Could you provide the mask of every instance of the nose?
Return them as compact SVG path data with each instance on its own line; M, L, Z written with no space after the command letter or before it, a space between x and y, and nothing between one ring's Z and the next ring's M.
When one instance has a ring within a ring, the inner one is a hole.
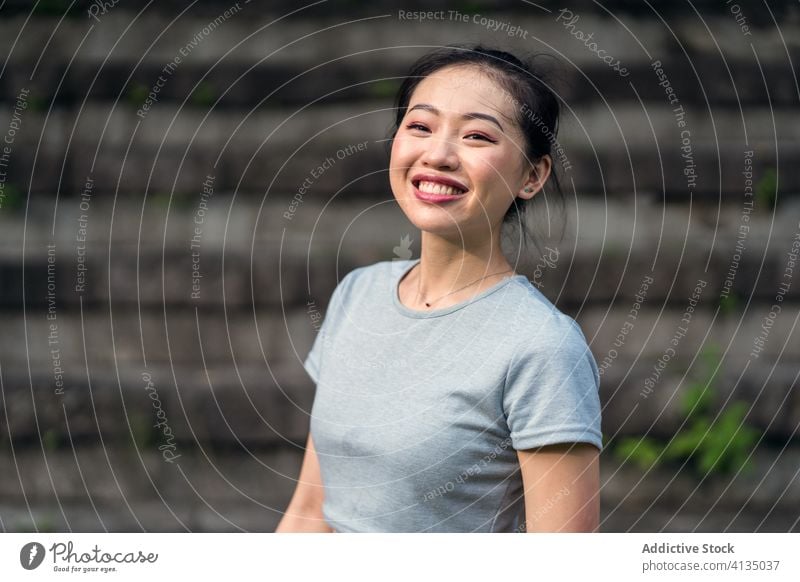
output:
M427 142L425 151L422 159L423 165L439 168L444 168L452 170L456 169L459 165L459 161L455 146L451 140L445 138L431 137Z

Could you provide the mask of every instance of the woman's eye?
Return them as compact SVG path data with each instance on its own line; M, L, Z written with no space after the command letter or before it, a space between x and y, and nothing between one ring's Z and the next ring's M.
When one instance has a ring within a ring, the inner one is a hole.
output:
M464 137L469 138L474 137L479 139L480 140L486 141L492 143L496 143L496 140L494 140L482 134L476 133L471 133Z
M423 131L427 131L427 129L424 125L417 123L412 123L408 125L407 124L407 129L419 130Z

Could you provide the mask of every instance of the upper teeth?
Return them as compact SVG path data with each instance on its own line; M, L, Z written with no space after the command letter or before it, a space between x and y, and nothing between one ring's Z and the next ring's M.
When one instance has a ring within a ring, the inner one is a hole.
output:
M461 189L435 182L425 181L421 181L417 187L420 191L432 194L445 195L457 195L463 192Z

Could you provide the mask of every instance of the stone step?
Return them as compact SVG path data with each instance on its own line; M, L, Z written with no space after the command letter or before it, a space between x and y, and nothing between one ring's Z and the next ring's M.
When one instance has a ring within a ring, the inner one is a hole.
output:
M350 14L363 15L374 13L376 9L390 10L400 8L411 10L445 10L454 8L449 0L378 0L371 4L335 1L313 4L300 14L306 14L313 9L313 14L341 15L344 4ZM32 12L30 3L25 0L6 0L3 8L11 14L32 14L38 18L60 16L77 19L86 18L87 8L96 3L92 0L80 0L76 2L60 1L41 3ZM157 3L151 3L147 0L127 0L123 3L118 2L106 9L118 12L129 12L134 14L146 7L148 12L159 15L171 15L187 8L182 0L163 0ZM460 8L464 12L484 12L499 11L516 15L533 13L538 5L520 3L514 0L476 0ZM655 18L654 10L634 0L608 0L602 5L611 13L636 18ZM792 14L792 2L772 2L769 11L756 11L752 14L746 14L749 20L758 25L774 24L772 18ZM230 0L206 0L191 6L191 15L215 16L235 3ZM714 0L697 0L692 3L698 13L705 17L729 13L729 8ZM258 6L263 15L285 14L297 9L297 5L291 0L274 0L265 6ZM685 7L669 4L658 7L657 14L663 17L686 16ZM597 10L597 5L591 0L573 0L570 5L583 11ZM247 4L251 0L242 0L239 4ZM607 17L607 12L599 12Z
M25 300L30 309L44 309L51 291L59 308L78 309L82 300L92 307L107 303L116 308L138 306L161 309L164 305L227 309L305 307L310 299L322 305L338 281L353 268L396 258L394 247L408 234L412 256L419 256L418 233L391 200L379 204L342 197L325 206L309 193L289 216L293 199L287 195L259 206L219 193L206 202L195 195L195 207L185 205L168 211L158 203L147 203L145 211L134 201L91 201L87 210L81 210L79 199L59 201L53 239L53 206L44 199L32 203L27 223L10 216L0 219L0 305L20 306L23 287L21 246L25 245ZM771 305L790 265L798 234L799 200L783 201L774 216L764 207L745 215L741 207L662 205L646 201L635 204L580 198L576 207L572 202L552 220L552 237L540 236L542 250L551 257L546 260L531 247L519 262L518 270L537 282L557 305L575 311L584 303L628 302L636 296L646 275L655 280L648 290L648 300L683 305L701 279L706 282L701 305L713 311L726 288L739 301L736 310L753 301ZM547 233L542 197L529 225L536 233ZM520 252L513 235L506 242L506 256L515 257ZM800 295L800 286L790 284L784 299L795 302ZM48 291L48 266L52 272L54 287ZM86 230L85 250L76 238ZM568 222L560 241L562 217Z
M120 358L113 367L87 362L92 382L87 381L87 366L68 368L68 363L57 359L49 366L31 370L30 380L24 373L24 361L4 368L3 417L0 422L5 434L16 441L29 442L43 438L52 443L87 442L138 443L179 453L185 447L197 443L262 447L301 441L308 429L309 415L313 401L314 386L299 362L244 363L239 365L204 367L202 360L192 366L136 361Z
M141 62L139 53L129 61L116 59L111 61L79 59L66 68L66 63L58 60L41 63L34 80L29 80L31 64L28 59L11 61L4 72L7 82L0 85L0 98L13 103L23 87L31 91L30 110L47 111L53 98L55 110L79 109L89 104L115 104L137 119L146 119L155 111L183 108L204 115L210 110L272 110L290 106L293 110L307 106L368 103L380 98L384 107L393 107L391 100L410 65L410 57L398 58L384 49L378 61L366 54L343 57L332 61L319 58L309 63L276 59L226 60L219 64L192 61L164 70L175 57L165 54L160 61L151 57ZM671 52L647 62L635 61L626 67L627 74L623 83L618 73L596 59L588 61L579 54L573 55L578 68L564 61L555 83L560 97L571 107L584 107L598 103L659 105L667 98L653 64L664 70L681 104L694 108L719 110L758 107L768 103L777 108L795 108L798 99L797 90L784 62L754 63L750 54L723 67L716 55L696 54L690 58L694 76L683 76L686 61Z
M250 504L232 504L222 503L189 505L185 503L165 504L159 501L129 502L130 510L124 503L116 502L109 504L72 503L62 509L54 502L31 505L29 509L20 503L0 503L0 517L7 533L41 532L197 532L254 532L273 533L282 514ZM746 506L725 511L687 508L679 503L672 506L661 504L629 504L611 509L601 504L601 521L599 531L605 533L654 533L795 533L799 531L797 516L791 508L777 507L773 509L750 509ZM285 511L284 503L279 511Z
M631 1L616 15L614 2L602 7L584 2L572 2L569 10L541 8L511 0L503 5L494 2L468 10L445 5L434 19L414 19L410 3L398 2L359 6L348 2L346 15L331 1L298 11L292 4L293 15L273 4L268 7L245 3L216 3L160 13L159 7L151 5L141 15L132 3L120 3L104 13L89 16L88 11L63 20L54 15L29 19L27 14L10 15L3 20L2 33L14 58L35 61L44 49L65 64L74 53L76 66L84 62L102 63L113 50L113 62L157 61L165 64L179 54L186 60L212 65L224 54L226 60L253 62L268 61L279 63L326 60L340 56L374 63L405 62L435 46L474 42L497 44L522 53L543 51L556 52L577 68L602 61L576 31L594 35L590 38L625 65L639 64L674 53L692 58L709 54L720 59L721 46L727 59L752 59L751 43L757 48L761 62L785 61L787 49L791 54L797 50L797 19L790 17L780 21L781 35L776 34L775 17L791 9L779 2L768 12L744 8L742 14L751 26L745 32L729 9L709 0L700 9L702 20L694 13L659 6L658 14ZM35 39L51 37L45 48ZM578 17L569 28L569 12ZM426 2L424 12L438 10ZM16 38L23 25L25 34Z
M79 447L74 450L18 450L15 457L0 456L0 466L8 477L0 485L0 524L4 532L61 531L273 531L293 492L302 457L301 448L288 448L249 455L240 451L191 451L170 466L156 453L117 448ZM799 454L797 446L784 450L760 448L753 457L751 470L732 477L715 477L701 482L687 471L665 466L643 474L641 470L607 453L601 464L601 531L798 531L796 506L800 500L800 488L795 477Z
M297 193L302 187L320 196L342 195L381 200L390 194L387 172L391 117L387 101L369 101L358 107L351 105L327 105L300 111L287 110L246 112L221 110L211 114L170 105L150 111L142 121L131 108L88 103L81 111L61 110L48 114L34 111L23 112L22 126L11 147L5 190L18 189L21 207L28 189L38 195L64 194L70 196L82 191L90 178L95 194L139 195L145 191L153 195L185 197L197 191L207 175L213 175L215 190L235 190L247 198L277 191ZM800 189L800 176L790 170L800 158L800 135L794 109L750 108L744 119L738 109L715 111L711 117L699 109L686 109L684 130L667 104L663 103L642 109L639 105L616 105L611 109L595 104L566 113L559 141L564 150L554 151L554 160L567 194L574 188L583 195L615 198L633 194L684 202L690 197L727 203L744 189L743 171L751 169L754 188L771 172L776 172L779 197L794 196ZM10 108L0 109L0 119L12 117ZM753 152L745 169L746 151Z
M326 313L328 295L313 306L279 311L215 310L183 308L136 310L85 309L81 312L59 310L55 319L47 319L44 313L32 309L24 313L2 313L4 333L0 337L0 351L9 361L28 362L39 370L51 362L50 337L58 340L62 360L72 370L85 367L85 352L94 366L113 366L115 362L147 361L154 364L183 366L204 362L210 367L240 364L253 365L266 361L282 363L295 362L303 358L312 345L320 319ZM681 366L690 362L705 344L718 346L732 368L745 362L762 330L769 306L756 305L737 313L716 312L706 308L686 312L695 302L688 297L683 305L654 305L646 301L610 306L584 306L568 313L577 319L599 362L612 352L607 365L628 374L627 365L649 371L644 364L658 360L677 333ZM798 332L793 313L788 305L771 324L768 337L758 358L771 362L782 360L800 360L800 344L796 340ZM57 333L51 333L52 322L57 323Z
M614 359L612 368L606 370L601 379L601 399L604 436L612 441L630 435L645 435L666 443L682 430L687 430L695 423L687 419L682 401L691 386L697 385L703 374L691 365L700 366L700 361L691 362L692 355L681 349L679 357L672 359L665 369L654 372L659 357L642 357L638 360ZM723 360L713 388L713 404L706 418L715 421L720 419L722 414L736 403L745 403L747 411L742 425L755 429L760 436L775 442L785 442L789 439L795 439L800 431L800 380L798 376L800 361L795 353L775 360L754 360L746 353L735 350ZM787 337L775 342L786 348ZM597 360L600 365L605 353Z
M156 361L121 355L112 366L88 356L82 366L74 359L61 359L61 351L49 362L36 365L44 350L39 343L28 345L28 352L40 352L29 366L24 360L4 367L4 390L0 428L16 442L36 441L43 435L54 443L102 439L111 442L147 442L158 446L177 444L178 449L197 443L214 443L224 445L273 446L287 440L297 441L307 429L314 396L314 384L301 365L310 347L296 345L297 354L293 360L268 359L260 363L240 358L228 365L210 366L199 357L196 364ZM691 386L704 381L704 357L694 360L689 341L670 357L646 354L634 359L616 356L608 366L603 363L609 349L592 342L593 355L602 369L603 433L610 442L628 435L645 435L668 440L676 434L676 427L689 428L683 401ZM796 340L774 337L774 343L785 351L778 358L752 358L740 348L725 352L713 386L709 414L712 421L739 401L748 405L744 423L774 442L784 442L800 433L800 388ZM88 365L91 383L86 378Z
M36 369L44 369L51 360L51 323L57 323L57 337L61 358L67 368L76 372L85 367L85 353L92 367L110 368L116 363L144 361L156 365L181 367L205 363L210 367L233 366L237 364L254 365L265 361L282 363L296 361L310 349L316 334L317 319L305 309L292 309L283 313L270 310L257 315L243 310L231 311L175 308L164 311L150 310L86 310L79 312L65 310L57 312L57 318L48 320L44 315L32 310L26 313L3 313L3 333L0 337L0 353L10 361L22 362L29 361ZM319 314L324 313L324 304L319 302ZM27 336L28 342L19 341Z
M171 463L165 462L158 451L91 445L72 449L39 450L33 449L20 451L13 457L4 453L0 459L5 476L0 494L0 517L4 531L205 531L273 531L291 498L302 461L303 448L287 446L265 451L235 451L193 448Z
M763 519L780 507L791 508L800 500L800 481L796 478L800 459L800 444L795 443L785 447L761 446L754 449L747 468L732 475L716 475L704 478L693 473L688 466L661 464L646 472L629 461L608 450L601 458L601 489L606 513L610 516L617 512L638 508L643 519L650 509L679 511L681 505L688 512L698 512L702 509L731 519L737 510L760 512ZM797 509L790 509L794 520L798 517Z
M651 506L649 503L643 506L634 506L629 509L623 508L613 511L601 509L600 532L635 533L673 533L677 534L696 533L790 533L799 531L797 516L790 511L784 512L777 510L752 511L745 508L723 512L718 510L694 512L678 505L671 508L662 508L658 506Z
M12 456L7 446L0 460L5 478L0 486L0 499L26 499L32 504L58 499L65 503L94 501L104 503L126 499L130 501L155 500L177 504L190 500L201 503L203 499L212 502L253 502L283 504L286 493L291 493L302 460L305 438L300 446L285 445L268 449L223 449L211 447L189 447L170 463L153 447L108 445L103 447L100 443L66 444L66 448L44 446L16 447Z

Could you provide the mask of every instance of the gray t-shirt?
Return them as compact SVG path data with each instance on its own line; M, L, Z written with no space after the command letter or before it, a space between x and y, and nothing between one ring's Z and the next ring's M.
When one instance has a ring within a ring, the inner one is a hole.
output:
M523 274L507 278L458 305L422 312L407 308L397 297L397 284L418 261L394 260L356 269L343 278L334 291L322 326L304 365L317 387L310 425L325 490L323 513L330 526L341 532L509 532L524 524L524 492L516 451L555 443L588 442L602 450L598 367L576 322L556 308Z

